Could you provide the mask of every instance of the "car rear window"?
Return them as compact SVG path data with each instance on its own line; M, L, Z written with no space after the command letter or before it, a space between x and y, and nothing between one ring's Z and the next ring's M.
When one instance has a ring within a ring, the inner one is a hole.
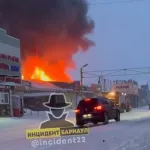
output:
M78 108L81 107L79 108L84 107L82 108L89 106L91 107L97 105L98 101L97 98L92 98L88 100L85 99L80 101L78 105Z
M99 100L100 105L101 104L105 104L108 103L107 99L103 97L100 97Z

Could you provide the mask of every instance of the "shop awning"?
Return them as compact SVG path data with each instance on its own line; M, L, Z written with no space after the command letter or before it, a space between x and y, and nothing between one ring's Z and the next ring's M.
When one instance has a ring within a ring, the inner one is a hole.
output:
M9 86L14 86L17 85L13 82L0 82L0 85Z

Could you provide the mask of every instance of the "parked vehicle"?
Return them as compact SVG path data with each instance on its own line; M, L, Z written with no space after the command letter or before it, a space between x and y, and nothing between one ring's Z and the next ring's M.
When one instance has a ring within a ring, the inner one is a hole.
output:
M78 126L82 126L87 123L91 122L95 124L97 124L99 122L103 122L104 124L108 124L110 119L115 119L116 121L120 121L120 111L118 107L111 101L109 100L105 97L98 97L94 98L84 99L80 101L75 111L76 113L76 123Z
M132 107L131 108L130 100L127 95L126 93L114 92L103 92L102 95L112 101L115 105L119 107L121 113L125 112L124 111L128 112L131 111Z

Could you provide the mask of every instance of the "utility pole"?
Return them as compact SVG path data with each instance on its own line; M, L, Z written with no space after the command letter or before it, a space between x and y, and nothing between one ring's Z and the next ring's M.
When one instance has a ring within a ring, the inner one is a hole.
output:
M83 68L89 65L87 64L83 65L80 69L80 86L81 98L83 98Z
M100 89L101 92L102 90L102 83L101 82L102 76L99 76L98 84Z
M80 71L80 86L81 98L83 97L83 68L81 66Z
M106 90L106 79L104 77L104 93Z
M101 77L100 75L98 82L98 84L101 84Z
M98 86L99 90L98 89L98 94L101 94L102 92L102 83L101 82L102 76L99 76L98 82Z

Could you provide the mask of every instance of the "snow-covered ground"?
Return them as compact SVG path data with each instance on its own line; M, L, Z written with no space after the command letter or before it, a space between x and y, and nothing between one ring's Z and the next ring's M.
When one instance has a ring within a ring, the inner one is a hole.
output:
M147 107L141 107L143 108L134 109L130 112L121 114L121 121L119 122L112 121L107 125L102 125L94 126L91 124L89 124L90 130L90 134L85 137L86 143L64 144L53 144L49 146L43 145L38 146L35 150L41 150L39 149L48 150L52 149L55 150L75 150L80 149L80 150L84 149L89 150L150 150L150 112ZM45 120L47 117L44 112L39 112L39 114L36 112L32 113L28 110L27 114L22 118L6 118L0 119L0 149L7 150L32 150L31 141L25 139L25 130L27 129L38 128L41 121ZM74 114L71 109L68 118L75 122ZM33 142L42 142L43 138L38 141ZM81 143L83 139L80 138ZM61 140L58 137L57 140ZM68 138L72 138L71 136Z

